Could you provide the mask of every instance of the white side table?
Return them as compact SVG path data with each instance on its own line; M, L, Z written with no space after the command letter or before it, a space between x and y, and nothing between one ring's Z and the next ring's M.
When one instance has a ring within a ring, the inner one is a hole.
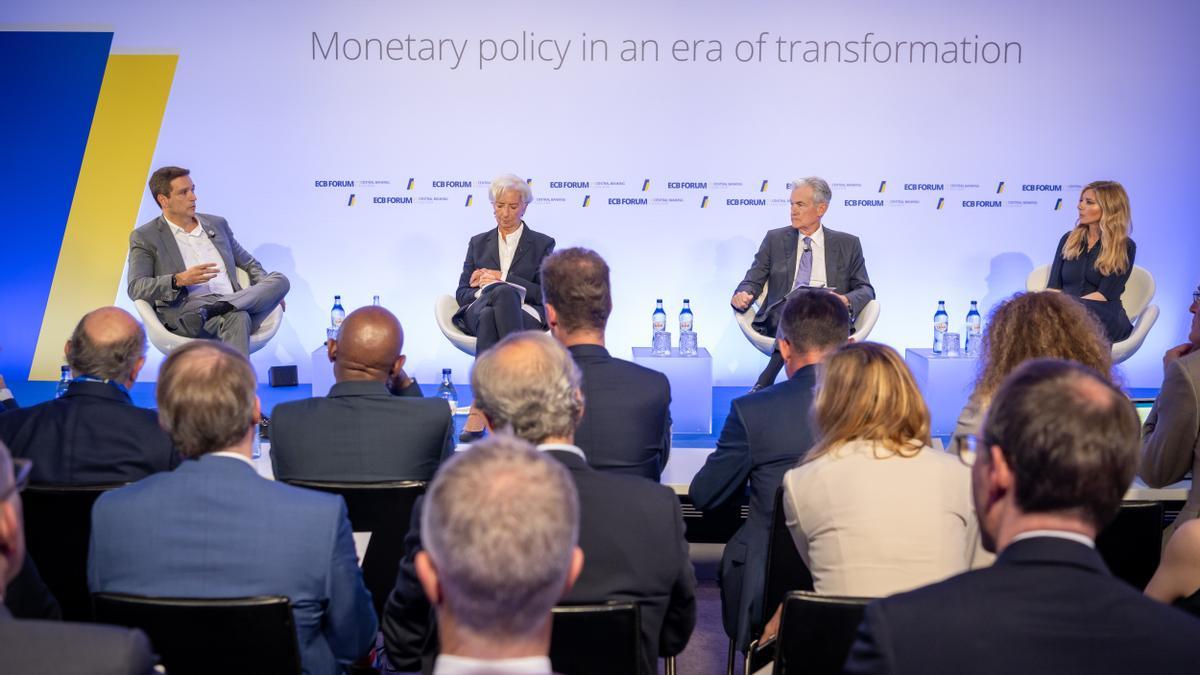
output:
M671 387L671 402L670 409L673 433L688 433L709 434L712 430L712 356L706 348L698 348L698 355L693 357L678 356L678 350L673 348L670 356L655 356L649 347L634 347L632 351L634 363L661 372L668 377Z
M958 416L969 397L977 372L978 358L965 356L955 357L945 357L934 355L931 349L907 348L905 352L905 360L930 409L931 419L931 432L935 437L953 434Z
M312 352L311 359L311 377L312 383L311 396L316 397L325 397L335 382L333 371L333 364L329 360L327 346L324 344Z

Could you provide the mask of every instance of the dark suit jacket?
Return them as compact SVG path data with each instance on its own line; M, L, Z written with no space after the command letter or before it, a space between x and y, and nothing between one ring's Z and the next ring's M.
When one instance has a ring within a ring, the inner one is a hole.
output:
M0 401L0 407L4 408L0 412L17 409L20 407L18 402L15 397Z
M767 311L776 301L786 296L795 281L796 255L800 234L795 228L788 226L771 230L765 236L750 268L734 292L747 292L756 298L762 291L764 282L769 282L767 297L761 304L753 322L754 328L765 335L774 335L777 317L769 315ZM860 240L856 236L836 231L822 225L824 232L826 277L828 286L849 299L851 314L855 317L875 295L867 273Z
M646 477L657 482L667 462L670 448L670 384L664 374L633 363L614 358L601 345L576 345L568 348L582 373L582 389L585 401L584 414L575 434L575 443L584 451L590 465L597 469Z
M35 483L68 484L114 483L136 481L149 474L173 469L181 462L167 434L159 427L156 411L135 407L128 394L112 385L100 382L71 382L64 397L33 406L0 413L0 436L14 456L32 459L34 463L30 480Z
M751 626L761 626L764 622L762 603L768 540L775 495L786 472L795 466L814 441L809 415L816 378L816 365L799 369L790 379L757 392L735 399L717 445L691 483L689 494L697 509L709 510L744 494L748 479L750 494L748 518L725 546L720 569L723 617L726 630L743 650L749 645Z
M965 573L942 582L869 604L845 670L849 673L1024 673L1028 674L1089 673L1195 673L1197 669L1196 647L1200 644L1200 620L1148 598L1111 576L1097 552L1082 544L1049 536L1012 542L991 567Z
M128 260L128 294L131 300L145 300L151 303L164 323L174 323L187 298L187 289L172 289L171 281L174 274L185 271L186 266L169 224L160 216L134 230L130 236L130 248ZM203 228L208 233L223 262L234 292L242 289L235 271L240 268L247 272L252 286L267 274L261 264L237 242L224 217L207 214L197 214Z
M62 621L62 612L58 601L43 581L32 557L26 551L21 571L7 585L4 595L4 606L15 618Z
M543 259L553 251L556 241L550 236L534 231L525 225L505 281L519 285L526 290L525 303L536 309L545 326L545 316L541 286L540 266ZM453 319L457 323L467 307L475 300L475 293L480 289L471 287L469 282L474 271L481 268L500 270L498 228L493 228L470 239L456 295L460 308Z
M51 672L57 675L148 675L154 672L155 661L147 636L140 630L113 626L45 621L14 620L4 609L0 607L0 653L3 663L0 670L7 675L43 675Z
M377 618L359 568L345 502L338 496L298 488L260 477L252 466L234 457L206 455L186 462L173 472L157 474L100 496L93 508L88 574L90 591L182 598L224 598L282 594L291 600L305 674L340 674L340 665L366 654L376 633Z
M274 408L271 419L271 459L276 480L317 480L359 482L431 479L441 461L454 451L453 422L445 400L393 396L382 381L344 381L334 385L327 396L281 403Z
M567 466L578 488L580 511L579 545L586 556L583 571L562 604L581 604L613 601L632 601L639 605L645 658L641 675L657 673L656 658L680 653L692 633L696 618L695 577L688 554L679 502L670 489L639 478L596 471L573 452L546 448L547 453ZM415 669L423 659L427 668L437 647L429 604L417 580L413 566L416 553L420 550L420 501L414 513L396 585L387 601L382 628L389 658L397 669Z

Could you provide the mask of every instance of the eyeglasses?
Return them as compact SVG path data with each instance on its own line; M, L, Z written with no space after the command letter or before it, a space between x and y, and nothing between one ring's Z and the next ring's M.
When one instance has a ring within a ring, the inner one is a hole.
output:
M1200 303L1200 288L1198 288L1198 289L1194 291L1192 295L1193 299L1193 303Z
M33 461L29 459L17 458L13 458L13 472L15 478L13 484L6 489L0 492L0 502L7 501L14 493L22 491L28 485L29 479L33 465Z
M982 439L972 434L965 437L958 446L957 453L960 460L965 466L974 466L979 451L986 447Z

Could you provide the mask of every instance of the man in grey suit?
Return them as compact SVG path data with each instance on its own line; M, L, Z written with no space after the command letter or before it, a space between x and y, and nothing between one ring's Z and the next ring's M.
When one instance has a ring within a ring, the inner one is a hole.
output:
M790 200L791 226L768 231L750 267L731 299L731 304L738 312L745 312L762 291L764 283L768 284L767 296L756 314L753 325L757 332L770 337L775 337L783 300L792 289L802 286L824 287L833 291L846 305L853 319L875 295L866 270L861 244L858 237L824 227L821 220L829 208L832 192L827 182L817 176L793 180ZM784 360L777 345L769 362L753 389L771 386L783 365Z
M279 272L266 273L261 264L235 240L226 220L219 216L197 213L195 187L187 169L168 165L155 171L149 181L150 192L162 210L161 216L139 227L131 234L128 267L128 294L131 299L151 302L167 330L186 337L215 337L244 353L249 354L249 336L284 298L290 287L288 279ZM251 286L243 288L236 275L236 268L246 270Z
M13 675L31 675L45 673L129 675L147 675L154 672L154 661L148 639L140 630L97 625L35 620L15 620L0 602L0 671ZM7 447L0 441L0 591L4 590L22 569L25 553L21 499L19 493L29 476L31 463L24 459L17 473Z
M1139 466L1139 474L1150 487L1161 487L1183 479L1189 469L1193 472L1193 484L1185 504L1176 520L1164 533L1164 544L1178 527L1188 520L1200 517L1200 488L1196 487L1195 476L1200 474L1200 345L1200 286L1194 292L1190 311L1193 315L1187 342L1168 350L1163 358L1164 377L1160 393L1144 425Z
M403 333L400 323L386 308L370 305L354 311L343 321L338 339L329 341L328 354L333 364L336 383L325 396L278 404L274 409L270 425L274 474L280 480L317 480L359 482L431 479L441 461L454 452L453 423L448 405L439 398L423 399L418 384L404 372Z

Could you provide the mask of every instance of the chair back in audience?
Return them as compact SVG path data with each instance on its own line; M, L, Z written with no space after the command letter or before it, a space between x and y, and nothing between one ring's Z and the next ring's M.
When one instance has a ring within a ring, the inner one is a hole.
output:
M563 675L606 675L614 673L638 673L641 668L640 614L636 604L627 602L589 605L558 606L554 608L550 656L554 672Z
M865 607L873 598L834 596L824 596L808 591L795 591L786 595L779 629L773 673L779 675L802 673L806 675L817 675L841 673L865 611Z
M1144 590L1160 563L1163 529L1164 505L1157 501L1125 501L1122 505L1115 519L1099 533L1096 539L1097 548L1113 575L1127 582L1140 591Z
M47 485L28 485L22 493L25 539L28 552L36 564L43 581L60 604L64 619L70 621L89 621L92 617L92 605L87 583L87 564L91 525L91 510L96 499L104 492L125 484L104 484L73 486Z
M137 628L146 633L167 672L173 675L224 673L245 673L295 675L302 672L297 635L289 598L281 596L267 596L227 599L186 599L154 598L117 594L100 593L93 596L96 621Z
M403 540L409 529L415 502L425 491L427 483L423 481L395 481L372 483L355 483L293 480L288 482L293 485L335 494L342 496L347 506L350 523L355 532L370 532L371 536L362 563L364 582L372 595L377 616L382 619L384 605L395 583L399 563L403 555Z
M814 588L810 571L798 552L791 534L786 525L786 516L783 506L783 486L777 489L774 502L768 546L764 588L763 609L764 614L755 630L755 635L761 632L763 626L788 592L797 590L810 591Z

